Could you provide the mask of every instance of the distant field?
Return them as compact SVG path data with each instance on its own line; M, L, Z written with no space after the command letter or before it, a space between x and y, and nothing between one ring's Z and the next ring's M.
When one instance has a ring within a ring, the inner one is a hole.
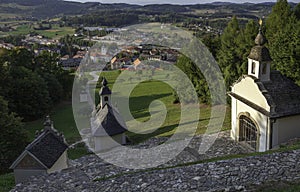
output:
M19 4L13 3L10 3L6 4L1 4L0 8L1 7L7 8L11 8L23 10L30 10L36 7L34 6L24 6Z
M16 26L14 31L8 32L0 32L0 36L13 35L25 35L30 33L31 32L35 32L39 34L49 38L58 39L68 34L70 35L74 34L75 30L73 28L69 27L59 27L59 25L52 25L52 29L48 30L34 30L29 24L26 24L22 25Z

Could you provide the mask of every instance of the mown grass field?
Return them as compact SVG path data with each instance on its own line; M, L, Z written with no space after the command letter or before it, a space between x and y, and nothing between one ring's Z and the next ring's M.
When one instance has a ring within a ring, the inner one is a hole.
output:
M53 39L58 39L68 34L71 35L73 35L75 31L76 30L70 27L59 27L59 25L52 25L52 29L46 30L36 30L28 24L22 24L24 25L20 25L16 26L14 31L8 32L0 32L0 36L13 35L25 35L30 33L31 32L35 32L46 37Z
M181 109L180 104L173 104L174 98L173 93L173 89L167 84L161 81L150 80L152 81L143 81L134 88L130 95L129 104L132 115L136 120L141 122L145 122L149 120L151 116L149 110L149 106L153 100L159 100L165 104L167 111L167 115L165 121L161 127L157 130L149 134L137 134L132 132L128 133L129 138L135 143L140 142L155 136L172 136L176 130L180 121ZM211 115L211 107L208 105L200 104L200 112L199 121L196 134L203 134L207 130L207 126L209 122ZM120 74L117 70L112 72L103 72L99 75L105 77L108 81L108 85L112 90L114 87L115 81ZM230 109L231 108L227 107L226 117L223 125L221 129L226 130L230 129ZM156 71L154 76L159 78L163 80L169 80L170 77L163 71ZM132 83L128 78L122 76L122 87ZM138 79L143 79L143 76L150 76L149 72L143 70L143 73L138 75ZM116 97L118 97L121 101L123 97L127 97L120 92L118 92ZM96 89L96 98L98 93L99 89ZM122 113L122 109L118 110Z
M144 122L148 121L151 116L149 110L149 106L153 100L159 100L163 102L167 110L167 116L162 126L157 130L149 134L138 134L131 132L127 133L129 137L134 143L138 143L155 136L171 136L175 131L180 120L181 109L180 104L173 104L174 99L173 90L168 84L158 81L144 81L137 85L132 92L129 100L130 110L133 116L137 121ZM64 133L66 139L69 144L75 143L81 139L74 120L71 102L65 102L55 107L55 109L50 114L51 118L54 122L54 127L60 132ZM198 125L197 134L202 134L206 131L206 127L209 121L211 110L210 106L206 105L201 105L200 110L199 124ZM32 141L37 130L43 129L44 118L35 121L26 123L25 127L29 134ZM120 74L119 70L110 72L104 72L100 75L104 77L108 80L108 85L112 90L116 80ZM82 145L78 148L70 150L69 156L73 159L86 154L86 151ZM230 128L230 112L228 107L225 120L222 130L226 130ZM163 77L166 76L163 72L158 71L156 75ZM99 87L96 91L96 104L99 100L98 93ZM118 97L127 97L120 92L118 92ZM130 81L124 79L124 83L130 84ZM150 74L145 73L139 74L141 76ZM90 124L87 122L80 122L86 124ZM122 109L118 109L122 112Z

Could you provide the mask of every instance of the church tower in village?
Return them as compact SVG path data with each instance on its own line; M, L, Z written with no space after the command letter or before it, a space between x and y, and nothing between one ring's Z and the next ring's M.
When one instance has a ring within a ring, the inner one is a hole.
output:
M260 27L259 32L255 40L255 42L256 46L253 47L248 58L248 75L249 75L253 76L262 81L270 81L270 68L272 60L270 56L269 50L264 46L267 41L265 37L262 32L262 20L260 20Z

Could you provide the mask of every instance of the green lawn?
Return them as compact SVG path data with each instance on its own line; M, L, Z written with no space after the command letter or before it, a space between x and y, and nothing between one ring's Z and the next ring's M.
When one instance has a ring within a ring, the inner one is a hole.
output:
M129 102L130 110L133 116L137 120L141 122L147 121L150 119L149 106L151 102L155 100L159 100L163 102L167 109L167 115L165 121L162 126L157 130L149 134L138 134L129 132L128 135L131 140L135 143L141 142L154 136L169 136L173 135L177 128L180 121L181 108L179 104L173 104L174 98L173 94L173 90L168 84L158 81L144 81L139 84L135 88L131 93ZM198 127L197 134L201 134L205 133L211 114L211 107L207 105L200 105L200 114ZM106 72L100 74L104 77L108 80L108 86L113 89L113 85L120 74L120 71L113 71L111 72ZM227 109L226 118L223 125L222 130L226 130L230 129L230 109L228 106ZM154 75L163 79L166 75L166 72L162 71L156 71ZM124 96L121 92L115 93L121 101ZM130 84L130 80L123 78L123 85ZM140 76L147 76L149 72L144 71ZM96 91L96 101L98 101L98 94L99 88ZM122 114L122 109L119 109L121 112Z
M50 115L52 121L54 121L54 126L59 132L63 132L66 139L68 143L73 143L81 139L78 131L77 130L73 115L72 108L72 106L70 102L67 103L63 103L56 107ZM43 118L36 121L26 123L25 126L26 130L28 130L30 135L30 138L33 139L35 134L36 130L40 130L44 128L43 127L44 118Z
M13 173L9 173L9 174L0 175L0 192L6 192L11 190L15 185L14 177Z
M31 29L29 24L25 24L17 26L15 30L11 32L0 32L0 36L11 35L25 35L30 33L31 32L35 32L46 37L51 38L58 39L68 34L71 35L72 35L76 32L75 31L73 28L69 27L59 27L59 25L52 25L52 29L46 30L34 30L32 27Z
M72 106L70 102L66 103L63 103L56 107L50 115L51 119L54 123L54 126L58 131L63 133L68 143L68 144L72 144L76 142L81 140L81 138L76 126L73 115ZM35 135L35 131L43 129L43 126L44 118L43 118L36 121L26 123L25 126L26 129L29 133L30 139L33 140ZM69 149L68 151L68 155L70 159L76 159L84 155L89 154L84 146L79 144L73 149Z

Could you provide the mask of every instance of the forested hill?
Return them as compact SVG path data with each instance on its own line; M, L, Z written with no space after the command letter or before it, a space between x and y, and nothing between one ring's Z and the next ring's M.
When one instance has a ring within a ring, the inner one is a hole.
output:
M195 10L227 10L228 13L233 13L237 14L251 11L256 12L270 12L272 7L275 3L267 3L255 4L247 3L243 4L225 3L216 2L216 3L193 5L171 5L167 4L163 5L145 5L145 6L125 4L121 3L117 4L105 4L94 2L84 3L72 2L60 0L0 0L0 11L1 15L6 14L14 15L18 17L34 17L38 19L43 18L50 18L54 17L58 15L74 15L91 13L96 12L103 10L123 10L138 11L172 13L184 13L189 14ZM296 4L292 4L293 7Z
M78 14L83 13L90 7L95 5L95 3L83 3L85 4L74 2L70 2L59 0L0 0L0 13L3 14L13 14L18 17L34 17L39 19L41 18L54 17L57 15L74 14Z

